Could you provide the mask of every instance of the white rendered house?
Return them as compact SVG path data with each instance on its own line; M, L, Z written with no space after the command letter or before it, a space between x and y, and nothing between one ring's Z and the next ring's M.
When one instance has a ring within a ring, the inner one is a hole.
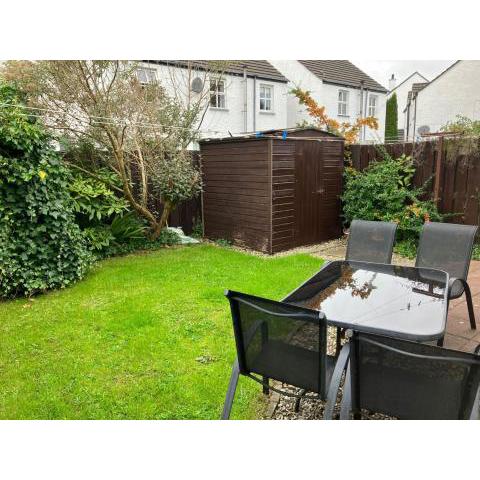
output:
M138 71L139 79L143 82L158 81L173 95L179 95L183 100L200 95L205 97L205 104L199 127L201 137L223 137L265 130L286 128L287 124L287 79L268 62L264 60L245 60L227 61L224 68L213 69L213 61L193 60L189 61L173 60L149 60L142 63Z
M310 91L319 105L324 105L328 116L341 122L353 123L358 117L373 116L377 118L380 127L377 131L364 127L360 134L360 142L382 141L384 136L385 106L387 90L347 60L228 60L220 77L208 69L209 60L147 60L141 64L138 74L142 82L158 81L174 95L179 95L184 99L207 93L208 97L199 128L202 137L222 137L266 130L292 128L303 122L312 120L290 91L295 85Z
M413 84L405 110L406 131L405 136L408 141L420 138L422 134L434 133L438 132L449 122L455 121L458 115L467 117L473 120L480 120L480 61L474 60L458 60L430 82L426 84Z
M388 96L386 97L389 98L395 93L397 98L398 120L397 125L399 136L399 140L403 140L405 138L406 114L406 108L408 100L408 95L412 88L413 84L420 83L428 83L428 79L418 72L416 71L410 75L397 85L393 75L390 80Z
M374 80L349 61L345 60L269 60L269 62L289 80L289 88L298 87L310 91L312 96L320 106L325 106L327 115L337 121L353 123L358 117L373 116L377 118L379 125L378 130L372 130L366 126L361 132L359 141L364 142L382 142L384 137L387 89ZM299 104L296 97L289 95L287 102L287 127L293 127L304 121L309 121L310 119L303 106Z

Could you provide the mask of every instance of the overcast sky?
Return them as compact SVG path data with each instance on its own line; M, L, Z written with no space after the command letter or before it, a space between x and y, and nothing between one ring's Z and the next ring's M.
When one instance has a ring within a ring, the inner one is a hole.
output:
M370 76L388 89L388 80L394 73L397 80L397 85L414 72L417 71L427 78L430 81L454 62L453 60L408 60L400 61L396 60L392 61L388 60L352 60L353 63Z

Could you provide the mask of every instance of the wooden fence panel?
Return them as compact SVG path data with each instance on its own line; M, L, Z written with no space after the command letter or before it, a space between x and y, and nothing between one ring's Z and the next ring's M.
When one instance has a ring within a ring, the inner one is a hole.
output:
M478 225L480 220L480 141L467 142L465 147L460 143L452 149L452 142L462 142L462 139L454 140L449 140L451 154L447 155L447 144L438 139L421 142L416 144L406 143L387 144L382 147L395 159L403 154L410 155L414 158L416 169L412 184L416 187L425 187L424 199L434 199L435 186L438 190L438 208L441 213L448 215L447 221L455 223L474 224ZM371 145L350 145L352 167L362 171L373 161L381 161L383 157L382 148ZM440 169L437 175L437 168Z

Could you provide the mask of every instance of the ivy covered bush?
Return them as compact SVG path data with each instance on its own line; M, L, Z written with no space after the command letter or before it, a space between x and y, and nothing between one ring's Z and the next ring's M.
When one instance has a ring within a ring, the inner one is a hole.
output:
M0 82L0 103L10 105L0 107L0 297L9 297L32 294L49 289L67 286L83 277L91 262L84 236L76 223L68 185L69 174L52 145L52 138L35 118L29 117L19 105L21 101L19 93L10 85Z
M394 159L388 156L382 161L372 163L364 170L360 172L352 168L347 168L345 174L344 192L342 199L344 203L343 214L347 224L354 219L385 221L392 221L398 224L397 235L397 241L402 254L409 256L415 255L415 247L423 224L427 221L442 221L434 202L421 200L423 189L414 188L411 183L415 169L411 158L404 155L398 159Z

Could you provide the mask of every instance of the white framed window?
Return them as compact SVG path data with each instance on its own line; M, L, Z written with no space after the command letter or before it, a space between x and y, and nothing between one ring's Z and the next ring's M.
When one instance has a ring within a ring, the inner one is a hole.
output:
M157 82L157 77L156 70L152 68L147 68L141 67L137 69L137 75L138 81L142 84L152 84Z
M376 113L378 101L378 96L376 95L370 95L368 101L368 116L376 117Z
M210 79L210 107L214 108L225 109L226 107L226 101L225 82L224 80L216 79Z
M273 85L268 85L260 84L259 93L259 110L262 112L273 112Z
M348 116L348 104L349 92L346 90L339 90L338 93L338 115L341 116Z

